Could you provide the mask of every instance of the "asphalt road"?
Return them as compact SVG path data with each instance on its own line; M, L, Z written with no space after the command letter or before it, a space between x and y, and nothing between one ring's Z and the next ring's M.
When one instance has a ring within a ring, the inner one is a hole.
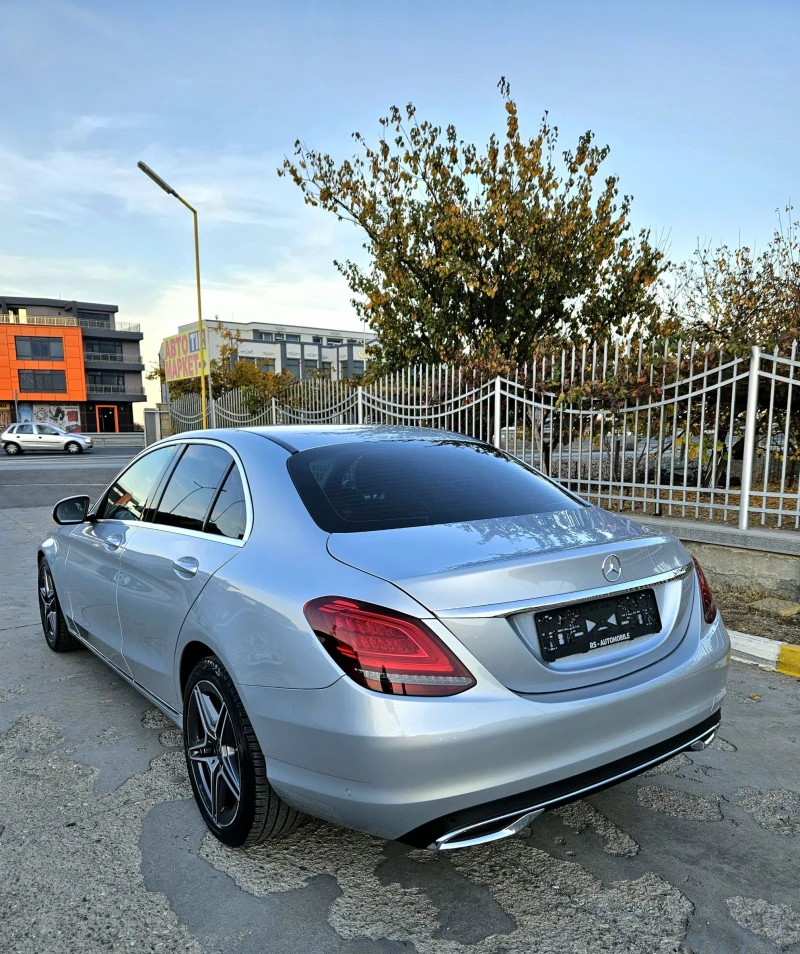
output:
M178 734L158 712L86 651L57 655L48 650L40 631L35 595L35 546L50 526L47 509L0 509L0 893L0 951L6 954L94 954L98 952L232 952L236 954L597 954L687 954L769 954L800 951L800 682L735 663L719 741L708 751L679 756L663 768L541 818L521 838L438 856L313 822L275 845L239 853L224 848L207 835L191 797Z
M19 456L10 457L0 452L0 509L22 508L44 506L52 507L57 501L71 494L87 493L94 500L140 448L115 448L99 447L90 453L73 456L62 453L53 454L29 453Z

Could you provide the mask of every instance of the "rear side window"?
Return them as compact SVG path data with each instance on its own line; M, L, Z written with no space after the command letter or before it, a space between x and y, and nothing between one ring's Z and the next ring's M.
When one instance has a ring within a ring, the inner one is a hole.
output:
M99 517L106 519L117 519L133 521L141 520L148 498L155 487L159 478L174 454L174 447L164 447L150 452L130 466L114 483L108 492L99 509Z
M355 532L489 519L498 517L579 509L582 505L546 479L518 461L488 445L452 439L353 443L315 448L292 455L287 464L292 480L313 520L327 532Z
M216 534L235 539L243 539L246 525L246 508L244 490L238 467L234 466L228 475L213 506L212 512L206 525L206 532Z
M231 456L221 448L210 445L194 444L187 447L170 478L153 519L155 523L191 530L201 531L209 508L218 488L232 461Z

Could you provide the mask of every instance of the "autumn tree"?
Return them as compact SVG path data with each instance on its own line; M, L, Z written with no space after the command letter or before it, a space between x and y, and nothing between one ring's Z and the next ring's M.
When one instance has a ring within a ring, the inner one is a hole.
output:
M707 343L722 344L729 350L746 352L754 344L788 353L800 332L800 223L792 221L793 208L789 206L785 209L789 220L785 227L780 223L766 247L758 253L745 246L698 246L691 258L673 267L670 273L672 281L664 285L668 290L663 329Z
M395 107L380 122L383 134L374 145L355 132L356 155L341 162L298 141L278 174L291 176L309 205L318 206L359 227L369 261L365 267L349 260L334 262L354 293L353 306L380 338L374 356L385 369L412 362L445 361L494 353L508 360L524 360L543 336L585 337L647 328L659 314L653 287L664 266L662 253L652 244L648 231L632 232L629 219L631 196L620 196L616 175L599 176L610 149L596 145L591 131L581 135L574 150L556 154L558 132L545 115L534 138L524 139L508 83L503 78L498 85L507 116L504 137L491 136L484 150L459 138L455 128L417 119L415 106Z

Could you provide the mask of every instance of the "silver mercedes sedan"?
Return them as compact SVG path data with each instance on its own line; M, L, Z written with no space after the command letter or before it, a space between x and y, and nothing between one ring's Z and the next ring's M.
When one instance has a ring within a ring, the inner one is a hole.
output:
M701 569L677 540L587 504L532 469L483 442L449 432L415 428L287 426L193 432L159 442L140 453L93 505L85 495L62 500L53 511L58 528L40 545L38 589L45 638L53 651L89 647L183 729L189 775L200 812L212 833L228 846L247 846L285 834L310 814L378 836L438 850L480 844L515 834L545 810L637 774L685 749L701 749L713 739L726 689L730 642Z

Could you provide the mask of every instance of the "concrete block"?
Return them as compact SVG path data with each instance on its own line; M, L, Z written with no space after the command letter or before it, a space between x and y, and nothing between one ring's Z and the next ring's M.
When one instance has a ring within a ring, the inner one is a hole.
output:
M758 611L787 618L800 613L800 603L772 597L768 597L749 604L749 607Z

